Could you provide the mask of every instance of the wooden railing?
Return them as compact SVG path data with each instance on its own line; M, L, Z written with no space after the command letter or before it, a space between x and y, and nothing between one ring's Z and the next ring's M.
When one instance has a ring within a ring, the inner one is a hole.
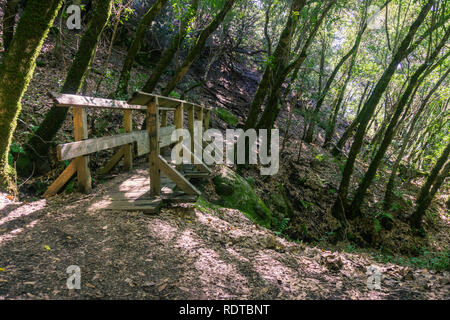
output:
M206 131L209 127L210 115L210 109L197 104L152 94L137 92L128 102L66 94L58 95L53 94L55 105L59 107L71 107L73 111L73 124L74 142L58 145L57 156L59 161L72 160L63 172L47 190L44 195L46 197L53 196L76 174L80 191L87 193L91 192L91 175L89 167L89 154L113 148L120 147L107 164L99 172L104 175L117 165L123 157L124 170L132 170L134 157L149 154L150 190L152 196L159 196L161 191L161 172L170 178L181 190L190 195L199 195L200 193L178 170L161 155L160 150L173 144L171 138L174 130L184 128L184 115L186 111L188 122L187 128L191 135L191 150L193 150L194 126L200 122ZM124 133L112 136L89 139L88 132L86 108L108 109L123 110L123 125ZM133 131L132 115L132 111L147 111L147 130ZM202 163L194 165L201 172L211 173L210 169ZM174 112L173 124L168 124L168 112ZM183 149L183 152L190 153L190 150ZM133 149L135 144L137 150ZM191 152L190 156L195 157Z

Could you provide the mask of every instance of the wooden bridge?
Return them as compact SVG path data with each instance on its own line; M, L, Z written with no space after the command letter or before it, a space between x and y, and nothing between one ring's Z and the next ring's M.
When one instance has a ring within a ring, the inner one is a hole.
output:
M44 197L49 197L58 193L73 176L77 175L78 187L81 192L88 193L92 190L89 165L89 154L113 148L120 147L107 164L101 169L100 173L105 174L115 167L123 157L123 168L130 172L133 168L133 158L148 154L149 160L149 174L147 178L140 177L132 180L132 185L128 189L119 191L112 195L112 201L108 208L112 209L142 211L150 213L157 211L164 201L179 202L194 202L201 193L190 183L189 179L207 177L211 173L210 169L191 152L194 148L194 130L199 130L198 126L202 126L204 130L208 130L210 118L210 109L197 104L152 94L137 92L128 102L66 94L52 94L56 107L71 107L73 111L73 124L74 142L58 145L57 154L59 161L71 160L71 162L51 186L45 191ZM123 134L89 139L86 108L117 110L123 110ZM171 159L162 156L161 148L168 147L178 141L172 142L172 134L175 130L184 128L185 111L187 115L187 128L191 134L190 148L183 147L179 153L192 158L193 165L175 165ZM145 111L147 119L147 130L133 130L132 111ZM169 124L168 112L174 112L173 123Z

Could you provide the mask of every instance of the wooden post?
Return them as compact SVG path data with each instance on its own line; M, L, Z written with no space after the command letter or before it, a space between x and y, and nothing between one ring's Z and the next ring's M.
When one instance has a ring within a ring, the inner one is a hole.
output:
M133 166L133 144L128 144L124 146L124 166L125 170L130 171L132 170ZM124 124L124 129L125 133L129 133L132 132L133 127L132 126L132 111L130 110L124 110L124 120L123 118Z
M176 129L183 129L184 121L184 103L181 103L176 109L174 116L174 122ZM179 156L182 157L183 155L183 153L182 148L181 148ZM181 169L183 165L179 165L178 164L177 169ZM179 144L182 140L182 137L179 138Z
M192 162L197 164L196 161L198 162L198 159L202 159L203 134L203 120L204 122L203 112L204 108L200 106L196 106L198 107L195 107L195 114L196 118L195 123L195 131L198 136L199 134L199 137L195 136L194 144L194 148L192 152L195 156L196 156L197 160L193 159ZM200 141L200 143L196 142Z
M210 119L210 110L208 109L204 109L204 119L203 117L204 129L205 131L209 129Z
M194 152L194 128L195 116L194 112L195 112L194 108L191 104L188 109L188 128L190 135L191 139L190 150L193 154ZM191 161L192 163L194 162L194 158L192 157Z
M159 196L161 191L161 180L159 166L159 118L158 103L158 99L156 96L154 101L150 102L147 109L147 128L149 137L150 147L149 161L150 183L150 192L152 196Z
M165 110L161 112L161 127L166 127L167 125L167 111Z
M92 190L91 180L91 176L88 164L89 162L89 156L83 156L75 159L76 166L77 172L78 185L81 192L88 193ZM87 123L87 117L85 109L80 107L74 107L73 110L74 137L75 141L79 141L84 140L88 138Z

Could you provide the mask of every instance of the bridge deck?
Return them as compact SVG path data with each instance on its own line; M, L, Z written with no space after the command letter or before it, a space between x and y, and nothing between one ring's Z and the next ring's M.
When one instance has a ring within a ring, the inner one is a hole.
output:
M125 179L109 188L107 193L103 195L99 202L99 209L129 211L141 211L145 213L156 213L165 202L174 203L188 203L195 202L198 197L185 194L180 190L176 186L168 177L162 174L161 179L161 196L157 197L150 196L150 181L147 170L136 170L133 174ZM200 173L186 169L185 174L193 178L197 178Z

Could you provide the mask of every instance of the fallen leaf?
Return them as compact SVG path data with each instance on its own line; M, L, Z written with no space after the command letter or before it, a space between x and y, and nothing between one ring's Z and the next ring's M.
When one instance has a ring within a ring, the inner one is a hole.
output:
M164 290L167 286L167 283L164 283L163 285L158 288L158 292L160 292Z
M35 285L36 282L24 282L24 285Z
M44 245L44 248L49 251L52 249L47 245Z
M10 195L5 196L11 201L13 201L14 200L14 196Z
M95 288L95 286L89 283L86 283L86 286L90 288Z
M4 268L0 268L0 271L3 271L4 273L5 269Z

